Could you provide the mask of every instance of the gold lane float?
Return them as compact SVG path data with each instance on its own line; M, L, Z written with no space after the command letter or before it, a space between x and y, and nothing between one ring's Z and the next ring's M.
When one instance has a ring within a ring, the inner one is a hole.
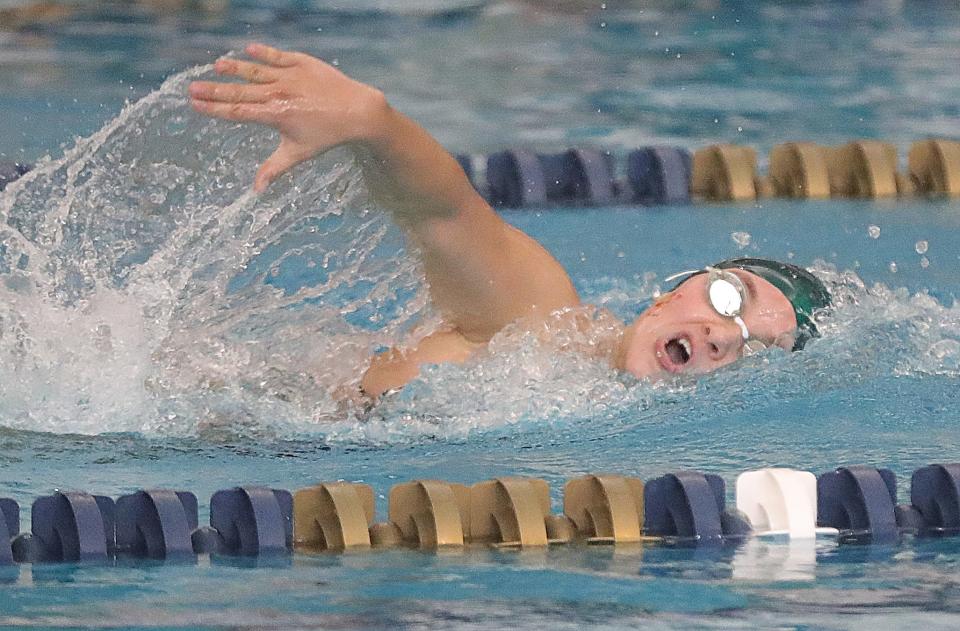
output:
M768 175L758 176L756 154L751 148L731 145L715 145L698 150L693 157L692 192L695 197L708 201L744 201L767 197L816 199L835 198L861 198L872 199L913 196L960 195L960 142L946 140L931 139L914 143L909 152L906 172L899 172L897 150L892 144L873 140L854 141L838 147L828 147L806 142L791 142L775 146L770 153Z

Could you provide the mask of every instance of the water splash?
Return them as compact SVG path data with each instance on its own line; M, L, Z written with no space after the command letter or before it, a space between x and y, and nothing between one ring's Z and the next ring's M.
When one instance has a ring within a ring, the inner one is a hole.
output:
M182 434L209 431L262 431L321 422L337 410L335 389L355 383L372 349L395 342L412 318L425 312L426 298L416 260L406 254L399 231L368 203L358 170L348 152L334 152L299 168L259 198L248 191L254 172L277 140L271 132L204 118L190 112L185 96L187 82L210 71L206 66L170 78L159 90L129 107L92 137L81 140L59 160L47 160L0 196L0 211L6 224L0 235L0 419L4 425L31 430L91 433L121 431Z

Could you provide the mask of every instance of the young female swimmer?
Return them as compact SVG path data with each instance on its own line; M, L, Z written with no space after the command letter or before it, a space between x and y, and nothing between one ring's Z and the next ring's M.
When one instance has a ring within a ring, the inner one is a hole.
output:
M336 146L349 145L356 153L375 201L388 211L420 249L432 301L443 316L445 326L406 351L392 350L374 357L360 384L364 392L373 399L416 378L422 365L465 361L507 324L536 327L553 312L581 304L563 267L534 239L503 221L470 184L457 162L423 128L391 107L380 90L353 80L326 63L304 54L252 43L245 51L254 61L219 59L214 67L217 74L244 79L244 83L194 82L188 87L192 106L199 112L224 119L268 125L280 131L280 145L258 170L253 187L259 192L292 166ZM615 367L641 378L655 378L670 373L704 373L728 364L745 354L772 345L797 349L816 332L812 312L829 304L829 296L818 279L796 266L759 259L736 259L694 272L623 330L610 359Z

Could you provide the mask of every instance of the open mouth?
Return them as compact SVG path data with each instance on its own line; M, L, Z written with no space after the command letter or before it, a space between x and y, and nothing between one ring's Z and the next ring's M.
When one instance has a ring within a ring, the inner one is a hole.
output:
M689 362L692 354L692 345L688 338L681 336L668 340L664 345L661 361L667 369L675 372L681 370L684 365Z

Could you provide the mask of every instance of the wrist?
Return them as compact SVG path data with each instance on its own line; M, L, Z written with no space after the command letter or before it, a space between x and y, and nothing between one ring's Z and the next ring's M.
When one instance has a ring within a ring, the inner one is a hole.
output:
M356 102L356 114L352 131L353 141L374 148L388 135L389 118L392 109L382 91L365 85L363 90Z

